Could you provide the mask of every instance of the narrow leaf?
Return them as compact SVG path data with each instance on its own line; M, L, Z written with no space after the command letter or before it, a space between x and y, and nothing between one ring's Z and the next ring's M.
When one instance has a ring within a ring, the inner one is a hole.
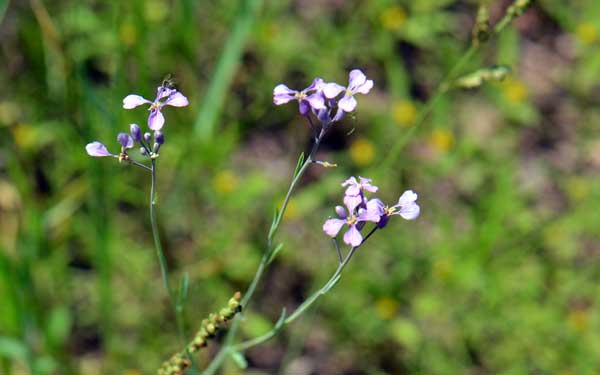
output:
M272 252L267 262L267 264L270 264L276 257L283 247L283 243L281 243L276 246L276 247Z
M304 152L302 152L299 157L294 173L294 178L297 176L304 163L305 155L304 157Z

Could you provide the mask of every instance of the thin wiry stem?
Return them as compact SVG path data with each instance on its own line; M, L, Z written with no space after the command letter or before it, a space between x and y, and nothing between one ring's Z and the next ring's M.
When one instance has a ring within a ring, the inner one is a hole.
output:
M231 350L239 351L243 351L267 341L273 337L285 326L292 323L294 321L305 312L322 296L331 290L339 280L343 271L348 264L358 248L364 244L378 228L376 225L364 238L360 245L351 248L349 252L329 279L322 287L308 298L288 317L280 324L276 325L273 329L263 335L253 339L243 342L232 347Z
M267 238L267 248L263 256L251 283L240 304L246 309L253 296L257 286L268 265L274 250L273 239L280 225L293 192L299 181L313 161L315 155L325 134L325 130L321 130L308 156L304 161L302 165L293 178L291 182L281 207L273 222L273 224ZM220 350L203 373L203 375L213 375L218 370L229 353L234 338L240 323L240 319L236 318L233 322L225 338L222 346Z
M150 171L151 171L151 187L149 207L150 211L150 217L153 236L156 254L160 265L163 283L168 293L174 313L178 331L181 340L185 344L185 337L183 324L182 309L177 307L177 302L176 295L169 281L169 274L167 262L162 247L160 239L156 216L156 205L157 201L156 194L156 173L157 175L156 159L152 159Z

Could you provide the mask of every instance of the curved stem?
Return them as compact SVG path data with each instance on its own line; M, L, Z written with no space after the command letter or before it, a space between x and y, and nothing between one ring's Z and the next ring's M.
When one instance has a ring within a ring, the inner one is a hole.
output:
M167 263L161 243L159 233L156 216L156 173L157 175L156 159L152 159L150 171L151 171L151 187L149 207L150 211L150 217L155 249L161 270L162 279L169 296L176 320L177 327L180 338L185 344L185 338L182 314L184 310L177 305L175 293L170 283Z
M312 163L314 157L325 134L325 130L321 130L308 156L304 161L301 167L293 177L281 207L274 220L271 228L267 237L267 247L251 283L243 297L241 304L245 310L246 309L268 265L274 250L273 243L273 239L279 227L294 190L301 178ZM218 370L229 353L232 346L231 344L239 327L240 322L240 318L236 318L232 323L230 328L224 340L222 347L206 369L204 370L203 375L213 375Z
M364 244L368 239L378 228L376 225L364 238L360 245L351 248L347 255L326 283L317 291L308 298L288 317L285 320L270 331L261 336L241 343L233 346L231 349L238 351L243 351L267 341L276 335L283 327L292 323L305 312L322 296L330 291L340 279L343 271L358 248Z

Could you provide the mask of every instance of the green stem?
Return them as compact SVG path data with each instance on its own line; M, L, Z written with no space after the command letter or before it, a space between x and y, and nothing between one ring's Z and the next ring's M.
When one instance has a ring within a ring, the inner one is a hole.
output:
M308 298L288 317L282 323L265 334L256 338L243 342L232 347L231 350L240 351L244 351L250 348L263 343L267 341L273 337L287 325L291 324L293 322L305 312L322 296L330 291L340 279L343 271L358 248L363 245L370 236L378 229L376 225L364 238L360 245L351 248L347 255L326 283L317 291Z
M156 254L160 265L163 283L169 295L169 296L176 320L177 327L180 338L185 345L185 338L182 314L184 309L178 305L175 292L173 290L169 280L169 273L166 258L161 244L156 217L156 173L157 175L156 159L152 159L150 171L151 171L151 187L149 207L150 209L150 218Z
M301 178L312 163L321 141L326 132L322 129L320 133L316 139L310 153L298 171L293 178L288 189L280 210L275 218L267 239L267 248L263 256L251 283L244 295L241 304L246 311L250 301L254 294L259 282L268 266L274 248L272 243L275 235L279 227L294 190ZM236 318L232 323L220 350L203 373L203 375L213 375L220 367L227 356L232 346L231 344L238 330L240 319Z

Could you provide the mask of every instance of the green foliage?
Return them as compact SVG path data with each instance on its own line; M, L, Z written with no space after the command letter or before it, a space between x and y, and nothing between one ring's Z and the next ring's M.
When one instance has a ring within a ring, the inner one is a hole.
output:
M600 2L539 0L515 23L484 43L454 76L472 90L448 90L435 104L421 126L414 126L434 89L470 47L477 3L446 0L410 1L178 1L154 0L110 1L32 1L0 1L1 42L0 147L0 374L152 374L170 355L182 349L154 253L147 207L150 181L144 171L85 155L84 144L97 139L114 148L114 136L134 121L144 127L145 109L123 110L120 102L129 92L151 97L164 75L171 73L192 104L177 111L166 109L165 143L160 154L158 225L172 278L190 337L209 313L217 310L236 291L247 287L265 249L265 233L273 232L287 186L304 161L312 133L293 105L274 107L271 89L281 82L295 88L305 88L315 76L344 83L350 68L361 68L376 82L373 93L359 98L358 113L345 119L324 141L316 158L338 164L336 169L312 164L289 202L273 245L269 267L245 316L240 339L253 339L280 324L338 267L338 254L320 227L344 194L340 184L349 174L373 177L386 201L394 202L405 188L417 191L423 215L415 222L394 221L357 251L337 285L306 313L261 347L230 356L241 369L292 374L300 358L315 373L565 373L588 374L600 371L599 296L600 268L600 161L598 89L600 82ZM493 28L503 2L486 0ZM194 359L204 369L213 350L203 350ZM381 165L400 142L397 156L389 164Z

